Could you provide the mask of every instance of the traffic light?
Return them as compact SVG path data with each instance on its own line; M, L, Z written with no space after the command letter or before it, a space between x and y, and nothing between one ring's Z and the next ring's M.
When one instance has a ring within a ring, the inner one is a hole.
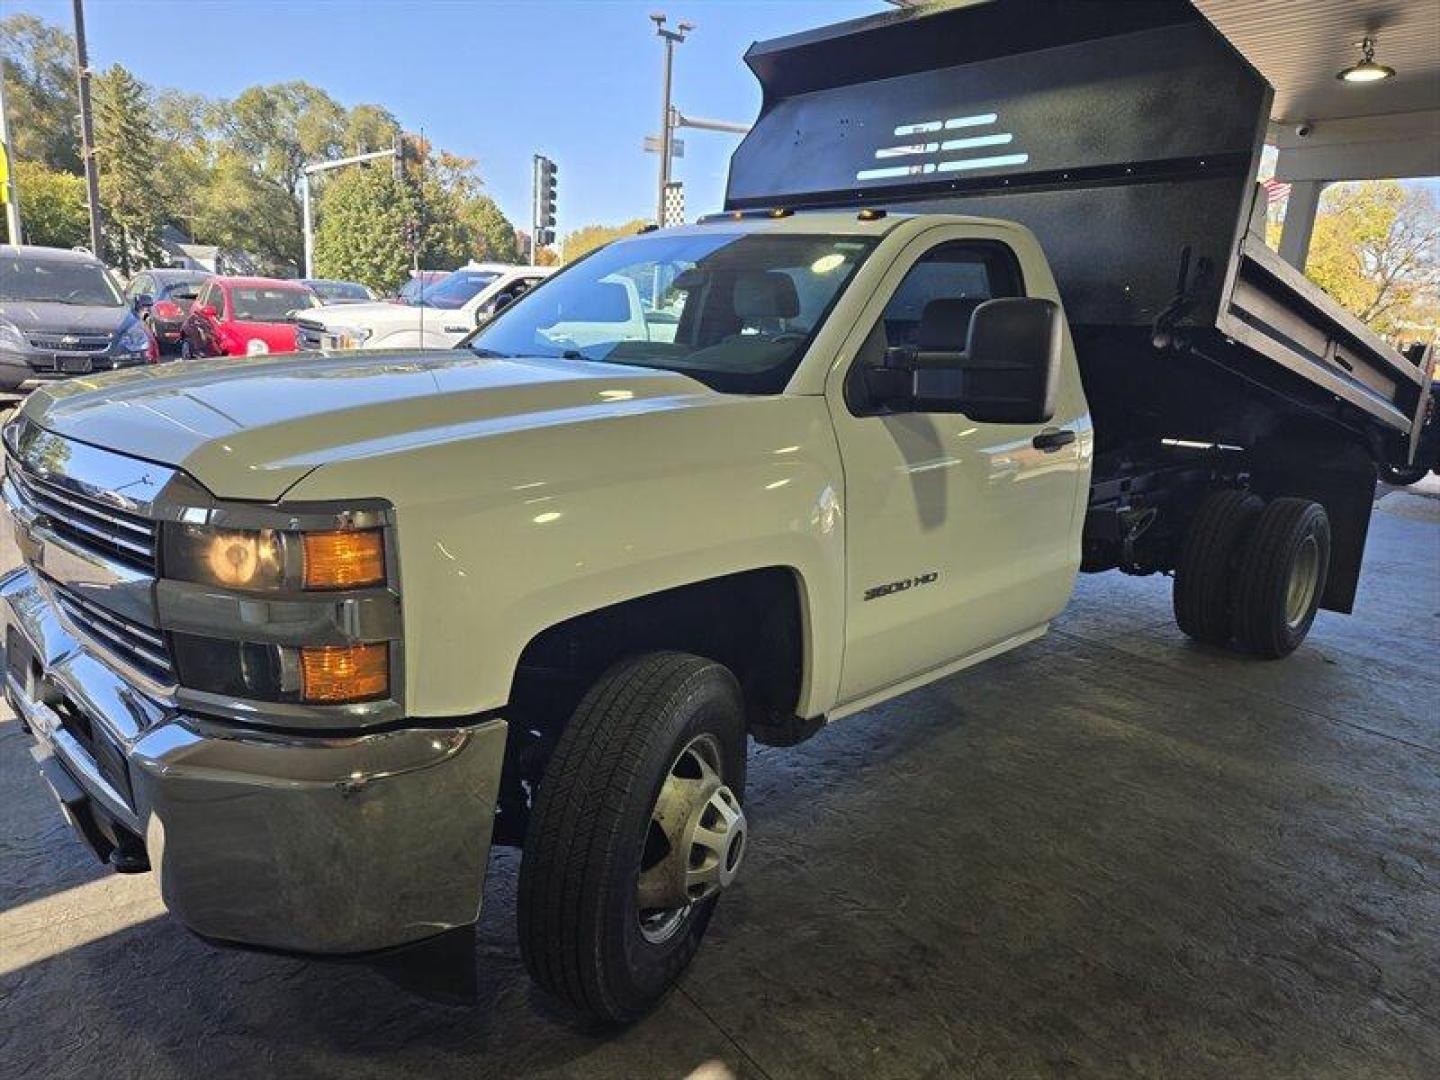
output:
M534 158L534 234L536 243L540 246L554 244L556 219L556 164L546 156L536 154Z

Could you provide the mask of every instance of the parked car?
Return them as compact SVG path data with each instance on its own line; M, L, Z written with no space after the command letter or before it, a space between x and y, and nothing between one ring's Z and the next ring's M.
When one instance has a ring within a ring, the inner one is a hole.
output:
M123 299L122 292L104 265L90 253L27 245L0 245L0 392L26 392L49 380L153 362L158 358L158 348L152 335Z
M202 286L212 276L207 273L181 269L152 269L140 272L132 278L125 291L125 300L154 336L162 353L169 349L178 351L182 326Z
M328 306L306 314L298 323L296 347L306 350L362 348L450 348L506 304L515 299L553 272L553 268L472 263L447 276L443 281L426 289L417 302L406 306L385 303Z
M299 283L310 288L323 304L340 304L373 302L378 299L372 290L363 284L355 282L325 279L300 279Z
M204 285L183 325L181 341L182 359L227 355L233 356L295 351L295 312L318 307L319 302L313 291L296 281L257 277L213 277Z
M417 301L423 291L428 288L441 282L450 275L451 271L412 271L410 279L399 291L395 297L395 301L402 304L411 304Z

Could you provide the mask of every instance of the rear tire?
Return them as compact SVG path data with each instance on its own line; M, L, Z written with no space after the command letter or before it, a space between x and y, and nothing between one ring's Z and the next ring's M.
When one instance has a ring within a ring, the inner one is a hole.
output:
M1239 646L1260 658L1277 659L1289 655L1301 644L1310 630L1326 585L1331 546L1331 532L1327 514L1320 504L1302 498L1282 497L1272 500L1263 510L1245 547L1236 584L1234 630Z
M1232 600L1235 574L1244 543L1261 512L1262 502L1257 497L1237 489L1212 492L1202 502L1189 529L1175 573L1172 596L1175 619L1181 631L1196 641L1216 646L1226 645L1233 633Z
M744 785L746 740L744 702L732 672L718 663L688 654L661 651L621 661L587 692L561 737L538 789L526 838L519 879L517 910L521 953L531 975L541 987L582 1014L608 1023L625 1023L640 1017L658 1002L696 953L720 894L695 886L694 899L672 909L641 909L642 876L655 873L657 845L673 850L655 835L657 816L676 769L695 745L707 747L709 766L722 782L740 826L728 871L737 870L744 843L744 819L738 808ZM689 848L680 857L658 856L660 866L696 866Z

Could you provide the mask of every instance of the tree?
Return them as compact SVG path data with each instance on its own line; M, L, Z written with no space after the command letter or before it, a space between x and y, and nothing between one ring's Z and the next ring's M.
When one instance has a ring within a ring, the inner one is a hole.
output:
M159 235L165 216L156 181L156 141L145 90L129 71L116 63L96 80L97 157L99 164L101 199L108 221L106 258L119 265L123 274L129 276L136 262L142 265L158 261L161 254Z
M257 175L246 158L232 151L222 150L206 176L205 184L196 191L189 209L190 232L197 242L251 252L276 272L297 268L303 255L299 207L293 197Z
M326 182L315 243L315 268L319 276L358 281L384 293L395 290L407 280L412 258L408 237L411 227L419 221L419 202L411 184L395 177L392 169L354 168L338 173Z
M1414 338L1428 326L1428 337L1433 337L1440 302L1440 214L1433 196L1422 188L1405 186L1391 179L1334 185L1325 191L1317 217L1305 273L1352 313L1384 336Z
M15 180L20 193L25 238L30 244L64 248L86 245L89 241L89 226L86 205L86 187L83 178L70 173L51 169L37 162L21 160L15 163Z
M471 200L466 204L464 212L467 222L474 234L475 255L478 260L517 264L520 260L515 228L491 198L482 195Z
M620 238L638 233L647 223L646 219L634 219L618 226L591 225L583 227L567 235L563 243L564 258L567 262L572 261L587 253Z
M287 193L297 193L303 166L309 162L341 156L347 120L345 110L324 91L300 80L281 84L249 87L224 108L219 121L226 147L250 159L261 177Z
M53 170L81 172L79 141L75 118L78 112L76 81L73 59L73 39L69 33L34 16L22 13L0 17L0 59L3 67L13 159L43 164Z

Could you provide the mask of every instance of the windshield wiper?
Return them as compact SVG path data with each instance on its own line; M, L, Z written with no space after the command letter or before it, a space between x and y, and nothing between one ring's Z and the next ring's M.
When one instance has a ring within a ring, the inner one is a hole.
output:
M560 354L561 358L569 360L577 360L595 363L599 363L603 361L585 354L578 350L572 349L567 349Z
M481 358L513 358L513 354L506 353L486 348L482 348L473 346L469 346L470 350L476 355Z

